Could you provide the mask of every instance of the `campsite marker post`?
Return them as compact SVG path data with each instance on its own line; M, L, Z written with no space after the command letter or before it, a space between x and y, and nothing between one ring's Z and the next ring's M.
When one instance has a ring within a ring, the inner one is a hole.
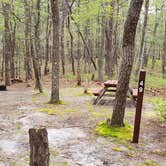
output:
M140 72L138 86L138 93L136 105L135 121L134 125L133 140L132 142L134 143L138 143L140 130L141 117L142 111L143 98L144 94L145 83L146 71L142 70Z

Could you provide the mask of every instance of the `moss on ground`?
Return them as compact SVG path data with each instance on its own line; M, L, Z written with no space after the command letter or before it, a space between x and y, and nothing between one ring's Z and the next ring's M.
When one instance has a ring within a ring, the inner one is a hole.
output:
M158 166L160 165L155 162L149 159L147 160L143 163L142 164L138 164L135 166Z
M49 151L51 155L55 157L59 155L59 152L57 150L51 149Z
M39 101L39 99L34 97L33 96L32 101L36 102L34 101Z
M120 140L124 140L127 141L131 140L133 132L133 127L128 124L125 124L125 127L114 127L108 126L106 122L100 122L97 126L95 130L95 132L99 135L106 137L114 137Z
M61 110L63 109L60 109L56 108L58 109L52 108L42 108L38 110L41 112L43 112L48 114L49 115L62 115L70 113L73 113L77 111L78 110L72 109L65 109Z

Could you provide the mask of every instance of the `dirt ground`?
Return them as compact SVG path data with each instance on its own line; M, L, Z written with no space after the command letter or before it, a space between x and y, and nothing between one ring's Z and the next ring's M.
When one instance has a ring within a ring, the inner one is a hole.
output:
M94 98L92 95L83 95L83 88L64 86L60 91L62 103L61 105L52 105L48 104L49 98L49 85L45 83L45 94L39 94L31 87L26 87L26 84L19 84L11 86L6 92L0 92L0 166L29 166L29 142L28 129L34 127L46 127L48 132L49 145L50 151L50 166L144 166L166 166L166 126L158 122L155 112L149 100L150 97L146 95L144 102L140 138L140 144L133 144L129 142L120 142L113 138L107 138L96 135L94 131L97 123L106 119L111 116L112 108L112 102L113 98L105 98L96 106L92 105ZM130 100L129 100L127 105L125 118L128 123L133 124L135 109Z

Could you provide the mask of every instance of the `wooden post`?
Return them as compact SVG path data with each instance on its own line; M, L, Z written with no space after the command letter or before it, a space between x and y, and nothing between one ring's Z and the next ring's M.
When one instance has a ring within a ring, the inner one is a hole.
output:
M145 82L146 72L143 70L140 71L138 86L138 93L136 107L135 121L134 126L133 141L133 143L138 143L140 130L141 117L142 109L143 98L144 92Z
M30 151L30 166L49 166L49 152L48 143L47 130L45 128L41 129L35 129L31 128L33 129L29 129L29 135Z

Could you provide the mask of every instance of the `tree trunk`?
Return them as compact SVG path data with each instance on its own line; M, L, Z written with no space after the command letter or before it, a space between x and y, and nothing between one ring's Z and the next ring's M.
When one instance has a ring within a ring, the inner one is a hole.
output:
M105 72L107 76L112 77L114 73L115 62L114 61L113 46L113 15L114 2L111 2L111 6L112 8L110 14L111 15L108 21L108 24L106 30L106 49L105 64Z
M37 59L36 58L38 65L38 72L40 79L41 77L41 52L40 37L40 11L41 5L40 7L41 3L41 0L37 0L36 4L36 8L37 12L36 12L37 14L35 16L35 33L34 31L35 35L35 41L34 39L35 43L34 45L35 47L35 55ZM40 88L37 86L39 86L36 81L36 88Z
M25 74L25 78L27 82L28 80L32 79L31 59L30 48L30 43L31 39L30 41L31 33L30 35L31 31L30 25L31 23L30 6L29 2L26 0L24 0L25 16L25 55L24 60Z
M30 166L49 166L49 154L50 156L49 151L48 142L47 131L46 129L29 129L29 135L30 151Z
M14 19L14 23L11 34L11 57L10 64L11 68L10 66L11 70L11 78L13 78L14 80L15 76L15 49L16 35L15 37L16 33L16 22ZM12 24L11 22L11 26L12 28Z
M154 28L153 33L153 38L151 44L151 49L148 50L152 52L150 52L152 55L152 64L151 69L154 69L156 60L155 47L156 41L156 37L157 29L159 25L158 12L158 8L156 5L156 15Z
M125 24L124 28L123 41L123 51L122 49L123 54L122 59L119 76L116 94L112 117L111 121L111 125L113 126L117 126L121 127L124 126L124 118L126 102L126 98L127 92L129 88L129 83L132 69L134 60L134 49L135 43L134 45L135 39L136 29L139 18L140 13L143 2L143 0L131 0L127 18Z
M99 45L98 60L98 80L102 82L103 80L103 62L105 50L104 51L104 47L105 41L104 43L105 37L105 18L104 16L100 19L102 19L101 34L101 36L99 40L100 40L99 44L98 47ZM99 30L100 32L100 29Z
M75 62L73 53L74 43L74 38L71 30L70 17L69 15L68 18L68 29L70 37L70 54L71 62L72 72L74 76L75 74Z
M115 70L117 75L118 72L118 60L120 52L119 51L119 36L118 36L120 28L119 30L119 20L117 19L115 21L117 22L115 22L114 35L114 56L113 54L114 58L114 64L116 68ZM117 0L117 3L116 16L118 19L119 16L120 9L119 4L119 0Z
M52 83L51 98L50 103L58 103L60 102L59 97L59 13L58 4L58 0L51 0L52 17L53 27L53 42L52 59Z
M3 3L3 5L2 3L3 7L4 23L5 30L4 39L4 49L5 65L5 85L8 86L11 84L10 77L10 66L11 50L11 36L9 24L9 21L10 17L9 19L10 11L10 5L7 3Z
M65 55L64 44L65 40L64 42L64 37L65 33L64 35L65 31L65 17L68 15L67 6L65 2L65 0L63 0L62 3L62 16L61 31L61 60L62 70L62 74L65 75Z
M40 17L40 0L37 0L37 4L36 8L38 9L37 14L36 22L35 27L35 40L33 44L33 39L32 32L30 29L31 33L31 55L33 59L33 65L35 77L35 88L40 90L39 91L41 94L43 91L43 89L41 81L41 68L39 60L40 62L40 48L39 33ZM35 48L34 50L34 46L35 44ZM33 15L35 15L34 12ZM30 21L31 23L33 22L31 21Z
M145 7L144 24L143 22L143 26L142 33L141 45L140 50L139 59L136 71L136 75L134 76L136 76L136 80L138 80L138 76L140 71L143 67L144 61L143 63L144 58L145 44L146 36L146 32L148 17L149 2L149 0L146 0Z
M166 79L166 19L165 22L165 30L164 43L164 50L162 58L162 68L163 78Z
M78 30L77 35L77 86L81 86L81 62L80 64L81 58L81 53L80 48L81 44L80 41L80 37L79 30L80 32L80 27L78 24L78 28L77 26ZM76 14L80 15L79 14L80 10L79 12L80 4L80 0L78 0L78 13Z
M46 39L45 54L45 64L44 71L44 75L47 75L49 73L49 69L48 65L49 61L49 45L50 47L49 41L51 30L50 14L50 8L49 1L46 3L48 3L47 6L47 10L49 14L48 14L47 18L46 33Z

